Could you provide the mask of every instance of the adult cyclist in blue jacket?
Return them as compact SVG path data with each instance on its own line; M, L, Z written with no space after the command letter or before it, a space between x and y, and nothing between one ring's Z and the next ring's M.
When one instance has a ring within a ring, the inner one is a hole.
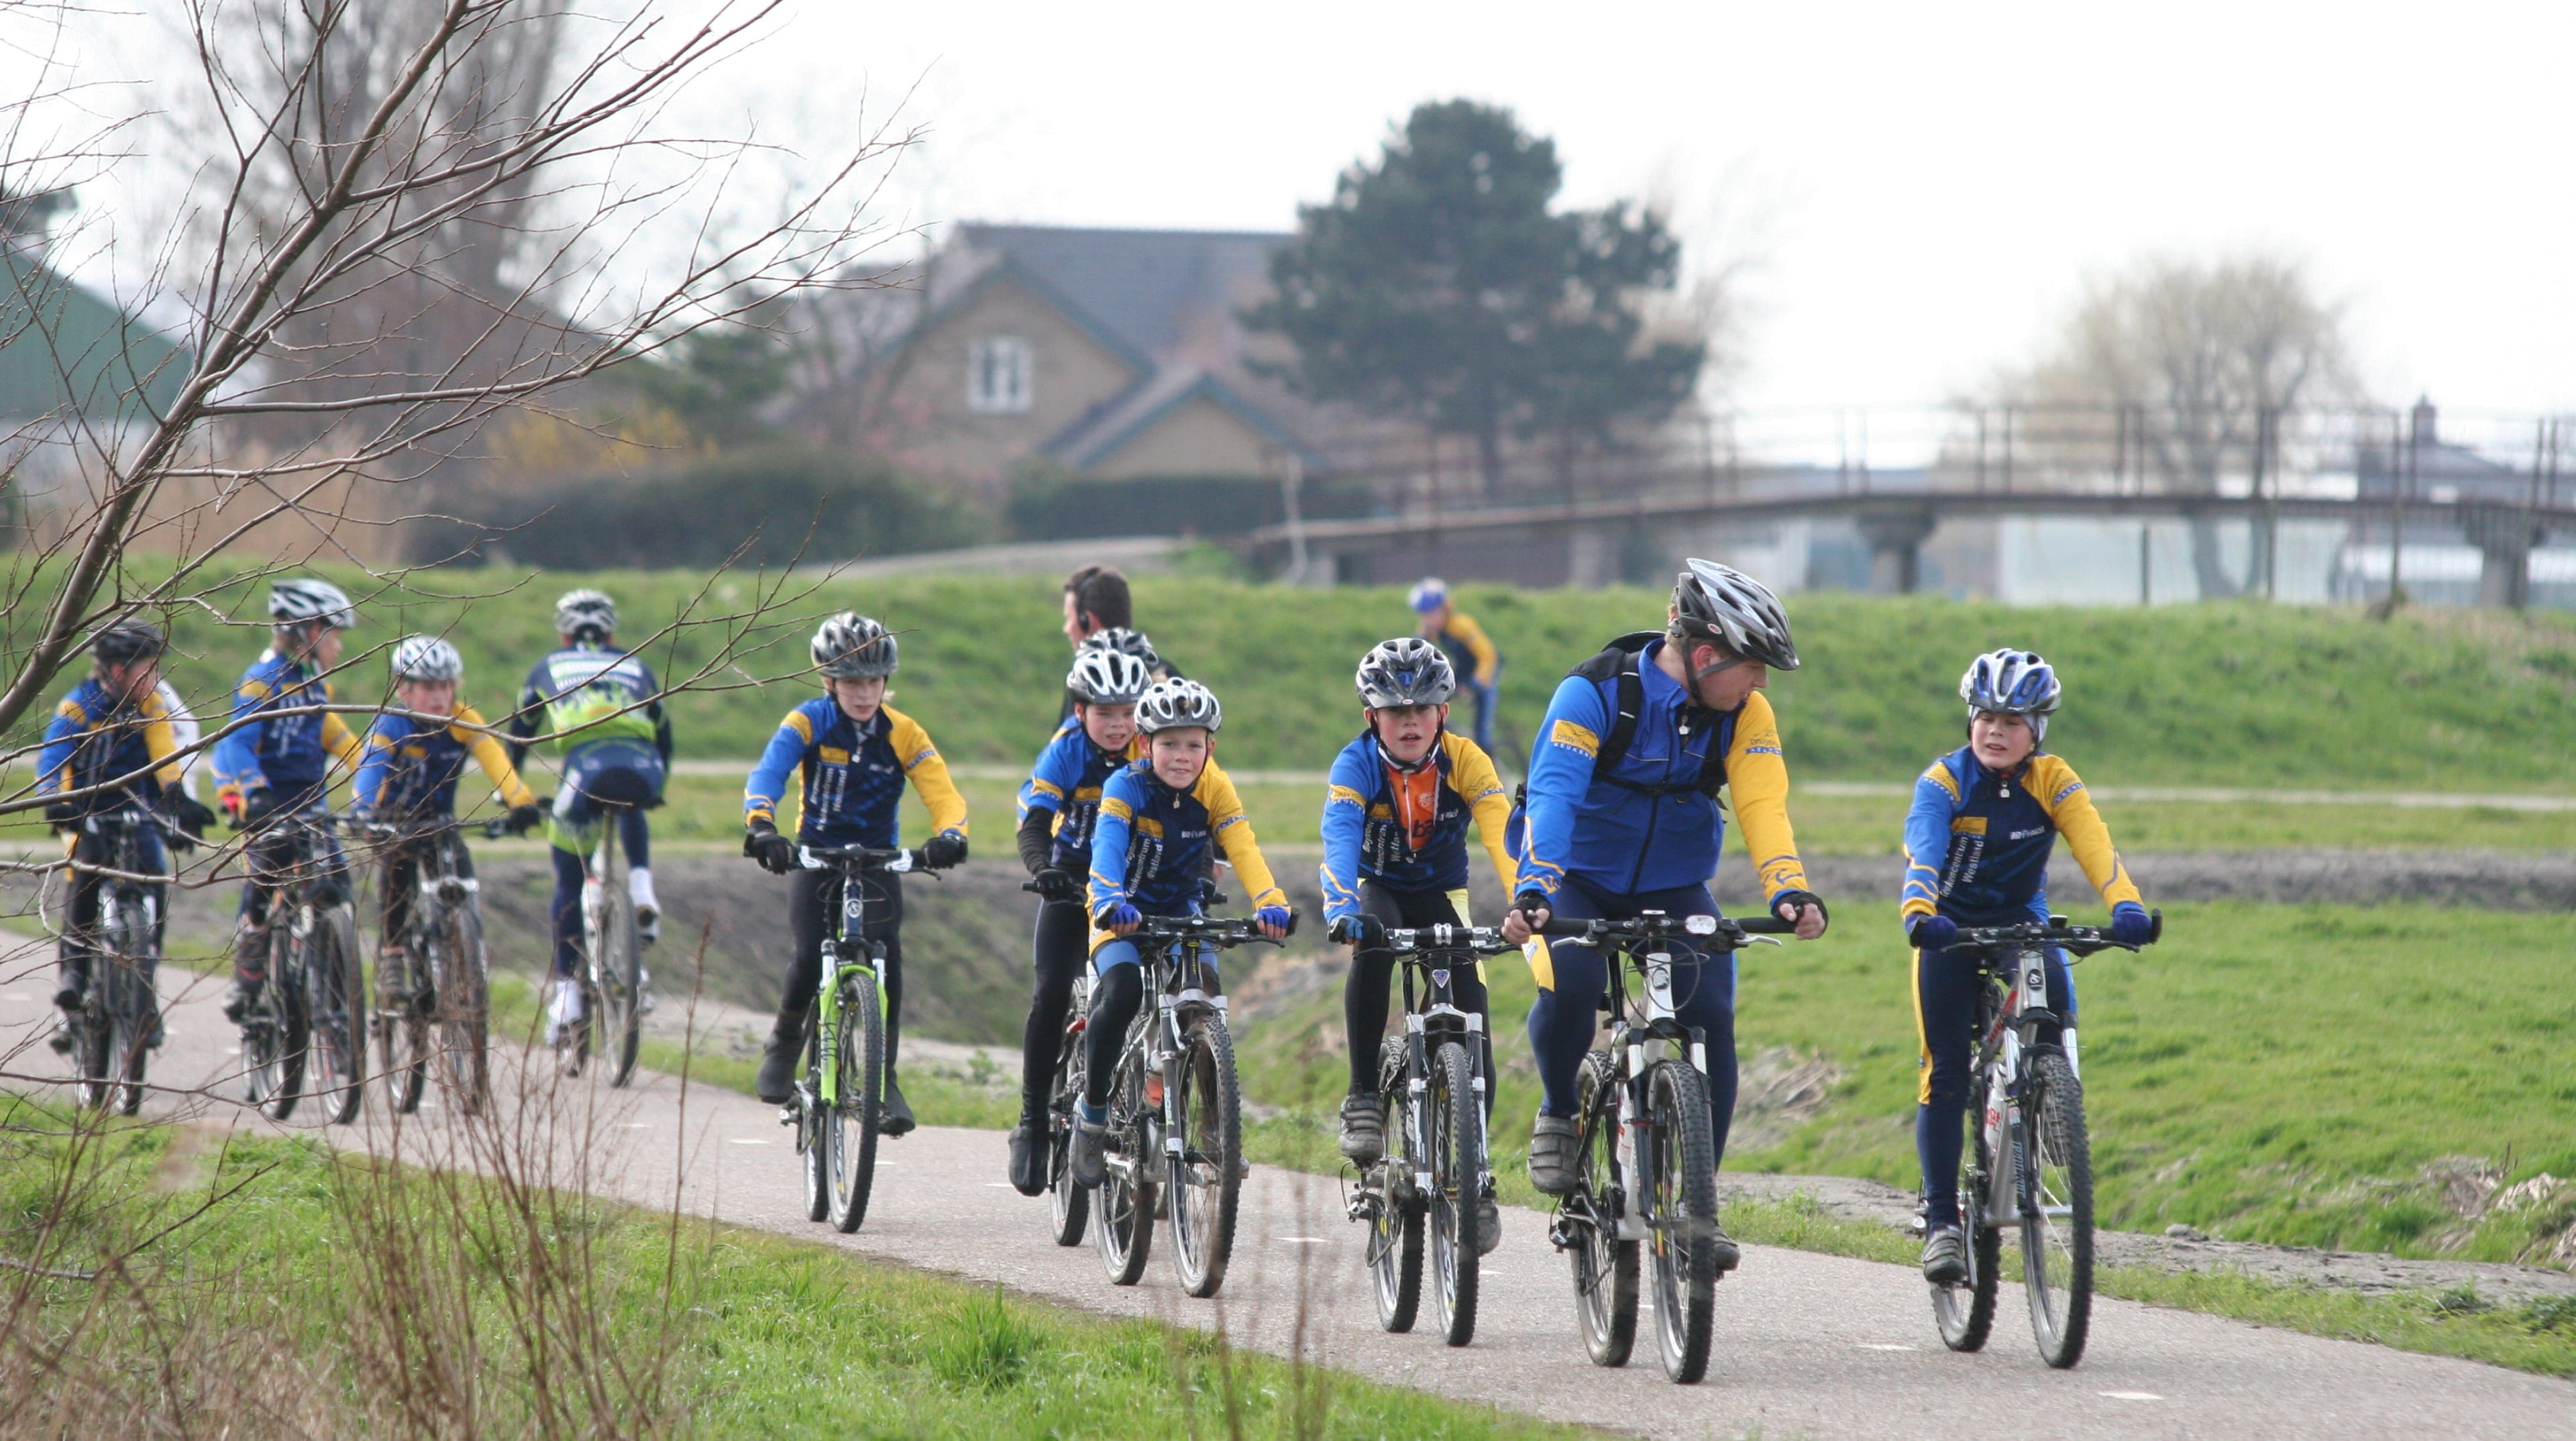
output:
M343 653L343 632L355 626L354 608L340 588L316 578L279 580L272 588L266 605L273 627L273 644L252 664L235 688L230 730L214 746L214 767L220 803L248 835L245 849L250 878L243 884L236 929L235 982L223 1006L227 1018L239 1024L264 986L269 944L267 897L295 833L279 822L301 817L328 817L328 789L335 763L346 775L361 762L361 743L337 713L326 710L336 694L328 674ZM346 898L348 866L335 834L326 827L311 830L322 887Z
M1552 919L1622 919L1651 909L1677 916L1717 913L1708 883L1717 869L1724 823L1715 792L1729 790L1770 909L1807 940L1822 935L1828 919L1822 901L1808 889L1786 810L1788 775L1771 709L1761 692L1770 671L1799 665L1786 615L1767 588L1728 567L1693 558L1677 580L1664 632L1623 636L1562 681L1543 720L1528 773L1518 895L1505 934L1519 941ZM1534 1185L1551 1196L1570 1193L1577 1178L1576 1070L1591 1045L1607 976L1604 959L1590 946L1561 942L1533 948L1531 961L1540 990L1527 1025L1544 1091L1528 1162ZM1677 943L1674 985L1679 1020L1705 1031L1715 1145L1722 1158L1737 1087L1733 955L1709 957ZM1722 1270L1736 1265L1737 1248L1720 1232L1713 1245Z
M1938 760L1919 777L1906 825L1901 917L1912 947L1920 1055L1916 1136L1926 1210L1925 1278L1937 1285L1956 1285L1968 1280L1966 1239L1959 1223L1956 1184L1963 1146L1982 957L1950 951L1960 929L2047 920L2046 864L2059 834L2111 910L2111 935L2123 944L2145 944L2153 935L2153 922L2080 778L2062 758L2040 750L2062 690L2052 667L2036 653L2005 649L1978 656L1961 679L1970 743ZM2047 986L2064 1025L2058 1040L2071 1066L2076 1063L2075 995L2062 952L2052 952Z

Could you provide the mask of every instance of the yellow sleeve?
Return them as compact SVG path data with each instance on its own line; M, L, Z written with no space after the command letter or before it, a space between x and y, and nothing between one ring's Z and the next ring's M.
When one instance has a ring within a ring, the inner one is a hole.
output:
M344 766L353 771L362 761L364 748L359 739L344 722L338 712L325 713L322 730L323 742Z
M1766 902L1787 890L1809 888L1786 809L1789 779L1772 709L1759 691L1749 694L1737 721L1727 764L1727 780L1735 814L1762 884Z
M459 704L452 719L450 733L466 746L476 762L492 781L507 805L513 808L535 804L535 798L509 760L506 750L481 716L470 707Z
M1475 662L1473 681L1480 686L1489 686L1493 684L1499 669L1499 655L1497 649L1479 624L1469 616L1452 611L1447 629L1466 644Z
M911 718L887 708L890 724L888 739L898 759L932 817L934 831L956 830L962 834L967 830L967 803L952 779L944 761L924 729Z
M2056 829L2107 906L2131 901L2143 905L2143 897L2116 852L2107 828L2092 803L2083 782L2062 758L2044 753L2033 762L2028 779L2033 794L2040 798Z
M177 790L182 786L183 758L176 757L177 745L174 728L157 692L142 701L140 709L146 720L143 735L149 757L155 764L155 770L165 789Z
M1204 770L1192 794L1208 811L1210 829L1230 864L1245 885L1253 907L1286 906L1288 902L1259 849L1256 837L1230 778L1211 760Z
M1505 897L1514 895L1517 884L1517 869L1507 850L1505 834L1510 810L1510 798L1488 756L1468 738L1445 732L1442 740L1450 752L1452 786L1468 805Z

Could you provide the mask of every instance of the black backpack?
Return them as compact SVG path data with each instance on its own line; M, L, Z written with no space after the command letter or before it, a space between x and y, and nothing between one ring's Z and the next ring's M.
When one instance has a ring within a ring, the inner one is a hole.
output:
M1692 782L1644 784L1618 779L1611 774L1632 745L1643 703L1640 667L1643 648L1661 637L1662 632L1646 631L1624 634L1568 673L1596 684L1616 678L1617 712L1607 733L1602 736L1594 760L1594 779L1632 792L1656 797L1700 793L1715 801L1726 782L1725 747L1712 743L1703 760L1699 776ZM1685 708L1682 734L1686 740L1701 727L1722 724L1724 715L1693 705ZM1516 787L1507 834L1517 843L1525 833L1526 780Z

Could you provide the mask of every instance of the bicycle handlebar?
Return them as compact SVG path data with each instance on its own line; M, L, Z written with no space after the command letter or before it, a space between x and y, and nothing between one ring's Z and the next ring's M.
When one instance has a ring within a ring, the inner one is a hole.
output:
M820 847L799 846L797 852L800 868L812 870L840 869L894 873L935 873L918 848L883 849L859 845Z
M1504 938L1500 928L1440 924L1426 927L1385 929L1383 933L1385 948L1397 954L1415 954L1448 951L1465 951L1483 955L1501 954L1521 948Z
M1691 941L1723 940L1729 949L1740 949L1749 937L1795 933L1795 922L1769 917L1741 920L1720 916L1674 916L1658 912L1649 912L1627 919L1560 920L1552 917L1547 925L1534 933L1550 937L1609 943L1623 949L1666 938L1683 937Z
M1278 943L1260 931L1257 921L1240 918L1202 916L1146 916L1142 917L1136 930L1130 935L1156 939L1178 939L1198 941L1223 949L1250 943ZM1286 934L1293 935L1296 928L1297 912L1292 908Z
M2160 909L2150 912L2150 934L2145 942L2130 945L2113 939L2107 927L2070 926L2062 916L2052 916L2047 923L2032 921L1993 927L1961 928L1949 949L1997 951L2042 946L2061 948L2081 957L2110 949L2138 950L2161 939L2162 918Z

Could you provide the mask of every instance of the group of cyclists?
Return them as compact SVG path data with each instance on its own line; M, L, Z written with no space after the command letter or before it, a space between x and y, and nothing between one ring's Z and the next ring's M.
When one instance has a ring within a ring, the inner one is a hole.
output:
M1388 1027L1391 929L1467 925L1471 829L1508 900L1501 933L1523 949L1538 989L1524 1029L1544 1093L1530 1129L1528 1176L1551 1197L1578 1185L1577 1073L1594 1044L1608 973L1595 946L1545 934L1552 921L1718 915L1712 889L1729 808L1741 828L1767 913L1803 940L1824 934L1829 911L1807 882L1788 813L1789 771L1766 683L1801 662L1779 599L1742 572L1696 558L1678 575L1662 626L1614 638L1556 685L1514 794L1490 755L1498 653L1437 580L1413 590L1417 630L1371 647L1355 668L1360 730L1333 761L1321 806L1326 937L1352 954L1343 1004L1351 1074L1340 1116L1340 1152L1365 1169L1388 1145L1376 1040ZM238 1023L257 1002L269 949L262 877L287 822L327 816L334 767L355 772L355 812L370 819L453 823L457 784L469 759L493 782L513 834L546 828L556 875L548 1036L557 1045L580 1024L583 858L604 823L620 824L640 933L658 924L646 813L660 802L673 747L659 680L618 644L615 604L595 589L569 592L555 606L558 647L535 664L500 723L459 701L463 657L445 638L415 634L391 647L390 702L353 731L333 681L356 607L330 582L291 578L268 593L271 644L243 674L211 756L220 809L246 836L230 1016ZM1073 650L1061 718L1019 790L1016 850L1037 894L1020 1120L1009 1136L1008 1181L1031 1197L1045 1192L1056 1156L1047 1109L1078 976L1091 975L1086 1065L1065 1159L1077 1185L1100 1185L1110 1075L1142 996L1134 934L1146 918L1200 914L1219 857L1232 868L1262 935L1284 937L1295 919L1217 752L1225 709L1208 686L1180 675L1136 628L1125 576L1088 566L1064 584L1064 630ZM1963 929L2047 918L2046 859L2060 834L2111 910L2110 938L2129 946L2153 939L2149 915L2072 767L2043 745L2062 692L2047 661L2009 648L1976 657L1961 680L1967 741L1922 773L1907 820L1899 923L1911 951L1920 1055L1917 1133L1927 1228L1922 1269L1935 1285L1957 1283L1969 1266L1956 1192L1983 961L1956 944ZM799 862L808 847L895 845L907 785L932 815L920 863L940 870L968 859L967 806L922 722L886 704L899 641L880 621L848 611L825 620L808 647L821 693L788 711L746 779L743 854L789 879L790 957L755 1089L768 1102L791 1098L837 905L837 873ZM95 670L62 701L46 731L37 782L74 865L57 1004L72 1016L87 994L85 817L124 806L155 812L183 845L216 820L181 784L194 724L159 674L163 634L128 620L94 636ZM1721 1155L1737 1091L1733 952L1679 937L1673 958L1674 1016L1706 1039L1707 1095ZM883 1135L914 1128L894 1071L903 991L900 876L866 873L868 943L883 946ZM2064 1055L2075 1058L2075 1003L2061 963L2048 976ZM560 781L542 805L519 774L534 746L547 747ZM381 887L385 944L404 934L399 876ZM1483 1017L1487 988L1473 967L1454 981L1455 1003ZM1460 690L1477 702L1472 736L1449 727ZM1491 1194L1478 1198L1480 1248L1499 1234ZM1739 1260L1721 1229L1713 1239L1721 1271ZM348 865L334 847L325 868L345 888Z

